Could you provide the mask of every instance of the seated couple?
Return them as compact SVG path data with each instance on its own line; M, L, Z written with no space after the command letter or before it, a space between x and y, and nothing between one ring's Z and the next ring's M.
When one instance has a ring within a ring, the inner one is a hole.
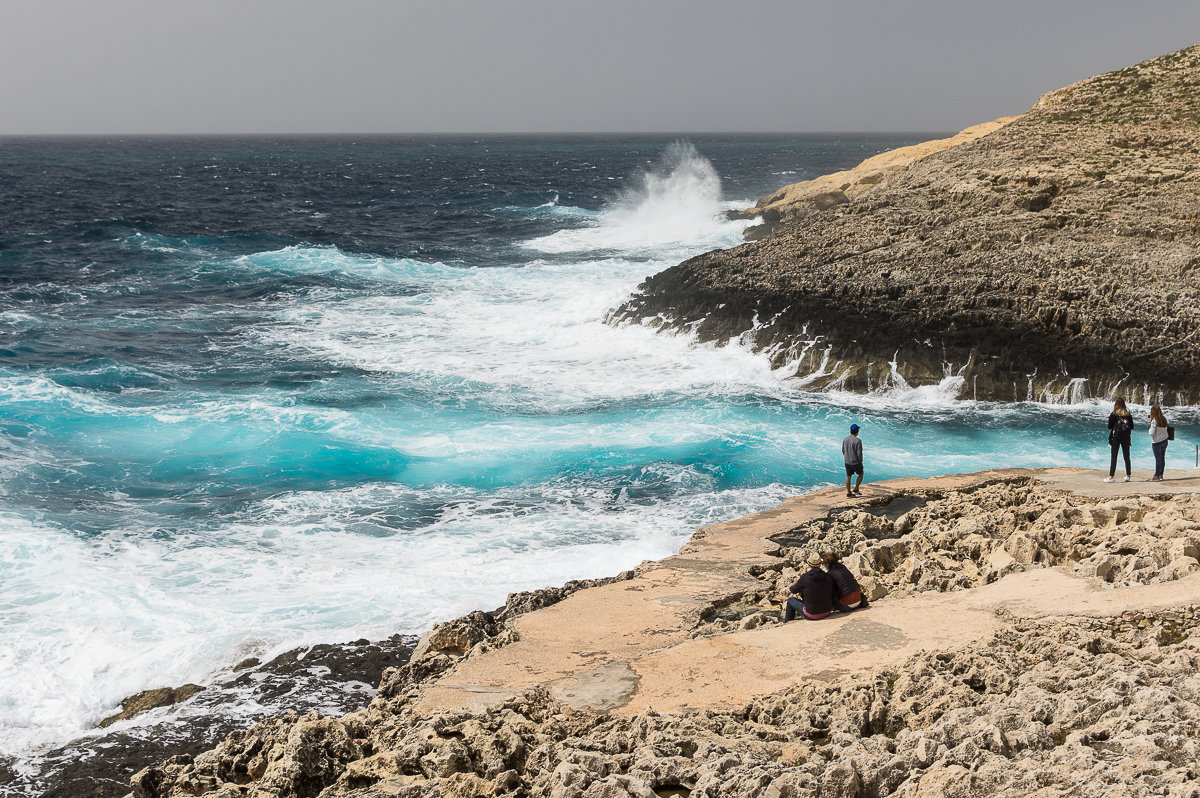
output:
M784 616L785 623L800 615L809 620L818 620L828 617L833 611L848 612L860 607L866 607L868 603L862 595L860 587L852 573L841 561L841 555L835 551L827 550L822 555L814 551L808 555L807 562L810 567L789 589L791 596L787 598ZM827 570L822 570L823 563Z

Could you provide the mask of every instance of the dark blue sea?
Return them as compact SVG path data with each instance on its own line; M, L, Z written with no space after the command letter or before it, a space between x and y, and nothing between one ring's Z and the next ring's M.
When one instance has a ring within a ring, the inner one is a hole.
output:
M700 252L738 244L745 224L722 216L788 183L851 167L867 157L929 136L645 137L1 139L0 144L0 674L0 755L25 757L84 733L139 689L205 681L230 663L308 643L421 632L441 619L502 604L508 592L612 573L674 552L696 527L771 507L786 497L842 479L838 443L852 420L863 426L868 480L1023 465L1106 464L1102 407L1064 403L988 405L958 399L961 380L874 395L813 394L736 341L720 347L604 320L646 277Z

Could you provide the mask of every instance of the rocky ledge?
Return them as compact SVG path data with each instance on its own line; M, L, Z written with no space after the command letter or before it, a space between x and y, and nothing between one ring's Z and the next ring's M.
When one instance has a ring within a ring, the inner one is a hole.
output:
M1009 471L872 485L865 500L845 501L832 489L790 501L774 510L701 530L679 555L600 582L517 596L499 613L476 613L438 627L422 639L408 664L385 672L377 697L364 709L338 717L292 712L231 735L210 752L173 758L134 777L134 798L465 796L711 796L757 797L1047 795L1197 795L1200 715L1200 473L1144 489L1135 484L1098 488L1095 472ZM791 577L801 548L837 547L861 573L874 601L869 609L817 623L780 624L770 597Z
M648 279L611 320L696 332L702 342L738 340L770 354L775 365L805 388L874 391L945 382L962 397L1001 401L1075 401L1120 393L1139 401L1195 405L1200 396L1200 108L1200 50L1200 45L1047 93L1026 114L960 144L879 164L778 192L750 211L765 219L758 241L694 258Z

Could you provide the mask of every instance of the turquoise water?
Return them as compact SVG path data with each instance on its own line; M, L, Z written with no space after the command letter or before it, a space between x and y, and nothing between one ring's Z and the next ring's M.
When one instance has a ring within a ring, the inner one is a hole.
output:
M721 140L690 147L658 141L281 143L191 142L105 148L111 171L94 166L98 144L7 150L8 169L43 174L5 195L0 333L0 671L0 754L18 754L83 733L133 691L197 681L238 660L312 642L421 632L441 619L501 604L508 592L612 573L675 552L695 528L770 507L787 497L843 480L839 444L851 422L861 424L868 481L1009 466L1108 465L1103 428L1107 409L1098 405L991 405L957 400L958 382L868 396L814 394L735 341L719 346L603 320L647 276L702 251L738 244L744 224L721 216L781 184L841 168L903 141ZM49 221L28 206L72 184L79 179L76 216ZM1177 411L1181 439L1169 451L1175 465L1196 436L1196 413ZM1148 440L1135 446L1136 468L1152 464Z

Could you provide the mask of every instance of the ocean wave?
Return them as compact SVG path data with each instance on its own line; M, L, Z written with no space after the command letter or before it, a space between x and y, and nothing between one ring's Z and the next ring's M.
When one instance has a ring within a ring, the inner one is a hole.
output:
M0 683L0 754L12 754L74 738L114 711L122 698L146 687L146 673L165 684L205 683L235 660L315 642L423 631L437 621L475 609L500 605L511 590L540 588L574 578L603 576L673 552L696 525L721 516L730 507L755 507L781 499L787 490L779 486L731 492L723 504L692 495L653 505L624 504L606 488L562 483L484 493L447 487L420 491L397 485L372 485L340 490L283 494L259 506L252 515L212 530L162 535L129 526L86 538L10 515L0 516L0 569L6 577L6 601L17 608L0 633L0 663L8 677ZM383 522L398 504L422 503L437 508L422 535L363 535L363 527Z
M438 262L428 262L405 258L352 255L331 246L311 246L295 245L276 250L245 255L232 259L230 265L250 271L279 272L298 275L345 276L368 281L393 284L414 283L421 285L457 280L462 273L461 267Z
M528 249L549 254L612 252L647 255L670 253L674 256L739 243L741 234L749 222L728 220L723 215L720 179L712 165L690 143L678 142L667 148L657 166L638 175L638 185L626 191L605 207L588 226L563 230L523 242Z
M15 333L26 332L37 329L48 323L44 317L19 311L2 311L0 315L0 330L9 333Z
M605 324L607 313L627 296L644 274L646 265L624 259L567 263L535 262L523 267L464 270L453 284L442 284L437 291L411 296L380 295L328 302L310 301L277 311L281 323L263 327L261 345L300 358L312 358L394 376L432 401L526 414L572 412L608 404L663 395L716 396L750 387L768 393L782 390L765 357L739 348L698 346L690 336L659 335L644 327ZM623 379L611 379L616 370Z
M534 206L505 206L497 209L498 211L519 216L553 219L596 219L601 212L580 207L560 204L558 193L555 193L552 199L544 203Z

